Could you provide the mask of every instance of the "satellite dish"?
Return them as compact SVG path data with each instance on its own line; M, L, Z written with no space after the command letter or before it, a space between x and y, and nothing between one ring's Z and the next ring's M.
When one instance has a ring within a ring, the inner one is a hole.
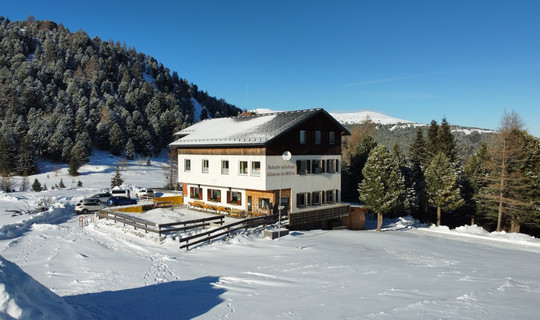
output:
M283 160L287 161L291 159L292 155L291 152L287 151L285 151L282 155Z

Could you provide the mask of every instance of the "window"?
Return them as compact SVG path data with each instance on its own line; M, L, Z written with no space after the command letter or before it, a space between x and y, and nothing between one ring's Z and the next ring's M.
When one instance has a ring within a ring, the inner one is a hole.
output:
M312 163L312 172L316 174L319 174L323 172L323 170L321 164L321 160L313 160Z
M298 193L297 196L297 202L296 206L299 208L310 206L312 202L311 199L311 197L312 193L308 193Z
M190 198L195 199L201 199L201 188L197 187L190 187Z
M208 173L209 171L209 160L202 160L202 172L204 173Z
M334 173L336 172L335 167L335 159L332 159L327 161L327 172L330 173Z
M297 196L297 202L296 200L297 207L301 208L306 206L306 198L305 193L298 193Z
M248 162L246 161L240 161L239 174L243 175L247 175L248 173Z
M329 143L330 145L334 145L335 143L335 132L331 131L330 133L329 131Z
M209 201L220 202L221 202L221 191L217 189L208 189L207 192L207 197Z
M334 190L330 190L326 191L326 202L329 203L334 203Z
M259 176L260 175L261 165L260 161L252 161L251 171L251 175Z
M317 144L321 144L321 131L315 131L314 139L314 143Z
M315 191L317 192L312 192L312 204L315 205L320 205L321 203L321 195L320 191Z
M221 171L222 174L229 174L229 161L227 160L222 160Z
M191 163L190 159L185 159L184 162L184 171L186 172L190 172L191 170Z
M270 200L267 198L259 198L259 209L266 209L270 208Z
M242 205L242 201L240 200L242 199L241 192L231 191L227 191L227 201L229 204L238 205Z
M304 130L300 130L299 135L299 143L302 144L306 144L306 131Z
M311 173L311 169L310 164L311 166L311 161L309 160L298 160L296 161L297 169L297 174L303 175Z

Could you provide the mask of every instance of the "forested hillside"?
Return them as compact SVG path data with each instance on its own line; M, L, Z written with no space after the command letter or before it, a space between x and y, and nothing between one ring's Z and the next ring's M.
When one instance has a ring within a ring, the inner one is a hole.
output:
M407 155L417 133L417 127L421 127L425 134L428 129L428 125L421 125L410 123L402 123L398 124L377 124L374 136L376 142L389 147L391 147L397 144ZM458 154L464 159L467 159L475 153L483 142L489 143L496 132L482 129L462 127L457 125L450 125L450 129L454 137ZM364 124L346 124L345 126L352 132Z
M114 41L104 41L97 37L91 38L82 30L73 33L60 24L50 21L37 21L30 17L25 21L15 23L0 16L0 167L3 175L14 173L27 175L36 172L36 158L41 157L59 162L85 163L94 147L116 154L124 154L128 157L147 156L157 153L171 141L173 133L194 122L194 100L203 106L201 118L237 115L240 110L220 99L211 96L167 68L150 56Z
M496 132L452 126L443 118L439 125L434 119L429 126L393 125L379 125L368 119L351 129L351 136L345 139L342 158L342 201L363 202L367 208L378 215L378 230L384 217L402 216L409 214L423 222L441 224L453 227L469 224L478 224L488 230L523 232L540 237L540 140L524 130L524 122L518 114L512 111L503 115L500 128Z

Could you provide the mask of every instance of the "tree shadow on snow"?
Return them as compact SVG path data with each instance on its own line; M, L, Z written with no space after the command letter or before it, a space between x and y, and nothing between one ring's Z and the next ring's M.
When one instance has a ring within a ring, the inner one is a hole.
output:
M74 306L83 309L92 314L94 319L190 319L204 314L224 301L220 296L226 291L212 285L219 281L219 277L203 277L197 279L182 281L176 281L117 291L109 291L65 297L65 301Z

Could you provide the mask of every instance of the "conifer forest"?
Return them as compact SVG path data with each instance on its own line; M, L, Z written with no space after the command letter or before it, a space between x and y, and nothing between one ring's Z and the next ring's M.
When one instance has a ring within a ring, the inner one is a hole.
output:
M239 109L198 89L197 85L189 83L150 56L113 41L104 41L97 37L91 38L82 30L71 32L61 24L50 21L37 21L30 16L26 21L12 21L0 16L0 167L3 175L14 173L28 175L37 172L36 157L64 163L85 164L94 148L110 151L114 155L126 154L129 159L138 156L147 157L158 153L172 141L174 132L178 131L194 122L194 102L203 106L200 118L238 115Z
M388 132L377 129L377 125L368 119L362 124L351 129L352 133L345 142L343 151L342 190L342 200L362 203L379 216L379 229L383 218L410 215L425 223L454 227L469 224L476 224L492 231L522 232L540 237L540 140L526 132L520 115L512 111L502 115L498 130L486 136L471 136L475 143L469 138L453 133L445 118L440 124L433 120L429 126L418 126L414 129L415 135L409 134L393 140L388 138ZM394 143L388 147L381 141ZM382 131L384 138L379 137Z

